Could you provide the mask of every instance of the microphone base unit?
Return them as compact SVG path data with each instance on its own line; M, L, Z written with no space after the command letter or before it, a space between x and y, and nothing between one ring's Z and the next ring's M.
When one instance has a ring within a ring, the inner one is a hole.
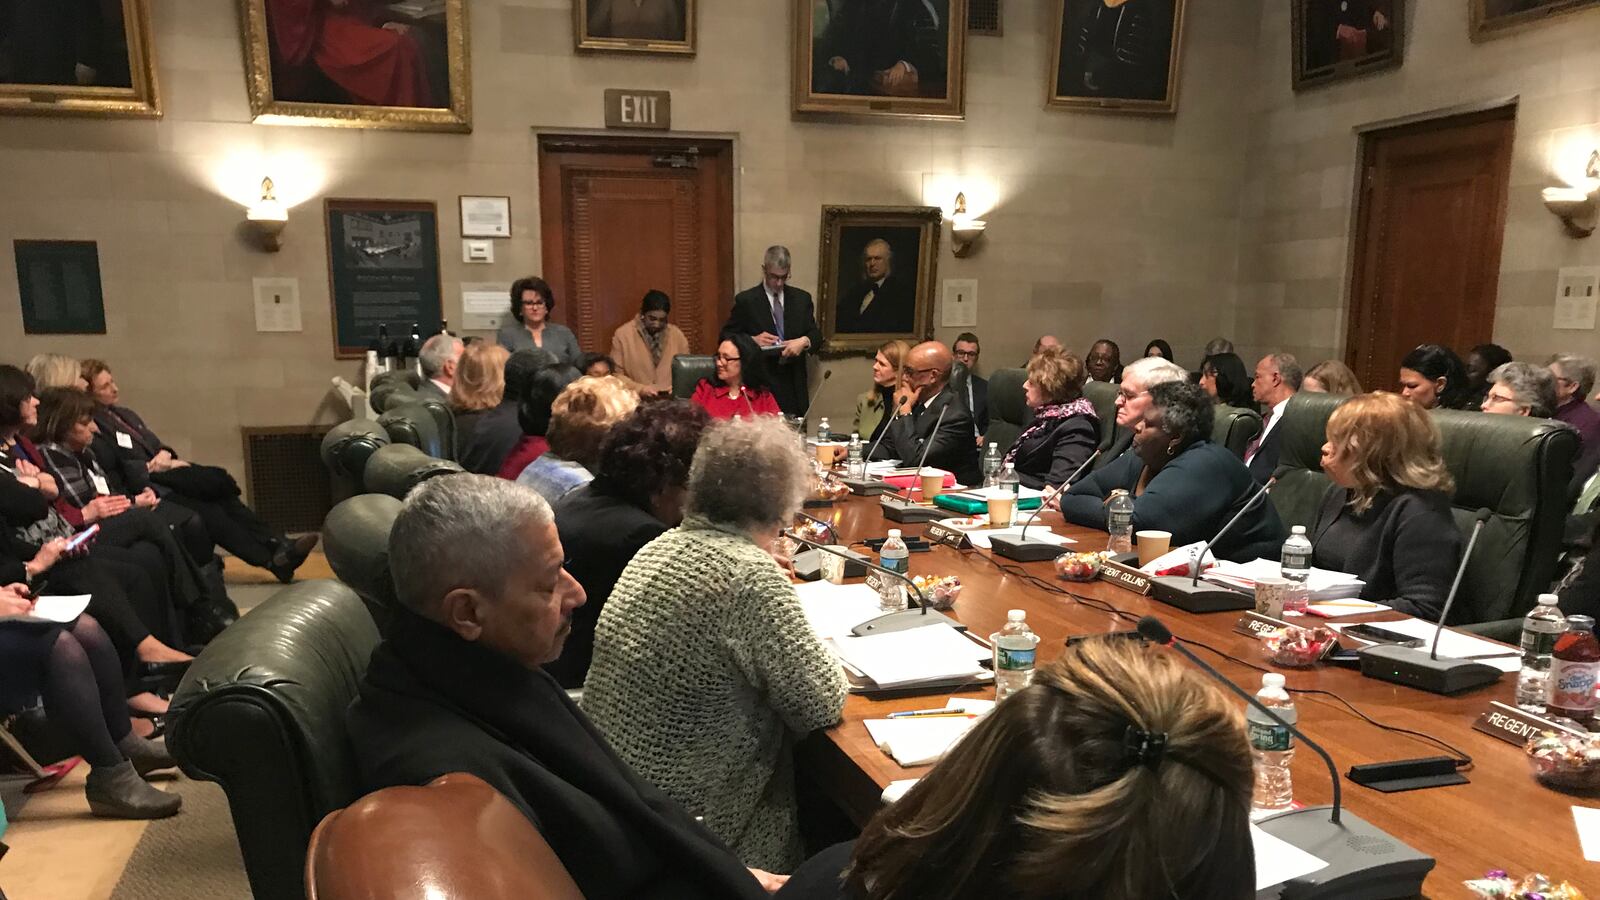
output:
M1252 596L1205 581L1195 583L1191 576L1162 576L1151 579L1152 595L1156 600L1189 612L1200 613L1251 610L1255 609L1255 601Z
M805 581L817 581L823 577L823 558L830 555L816 549L799 552L793 558L793 568L796 576ZM864 577L868 570L863 563L869 561L865 555L845 548L838 548L852 558L844 561L844 578Z
M841 483L847 486L853 495L862 496L877 496L892 492L895 488L883 480L869 477L860 479L850 478L840 479Z
M1032 562L1052 560L1066 552L1062 546L1044 541L1023 539L1009 535L995 535L990 538L993 554L1019 562Z
M885 518L896 522L912 524L920 524L944 518L950 514L946 511L935 507L926 506L886 495L880 498L880 509Z
M1424 878L1435 867L1435 859L1421 853L1345 809L1341 811L1341 822L1330 822L1331 806L1315 806L1274 815L1254 823L1262 830L1328 863L1325 867L1257 895L1288 900L1386 900L1421 896Z
M1365 676L1445 695L1455 694L1497 682L1503 673L1497 668L1481 663L1465 660L1431 657L1429 652L1423 649L1379 644L1358 651L1361 673Z
M936 611L925 613L919 609L912 608L888 613L861 623L852 628L852 633L856 636L866 636L896 632L934 625L948 625L961 632L966 632L966 626L951 618Z

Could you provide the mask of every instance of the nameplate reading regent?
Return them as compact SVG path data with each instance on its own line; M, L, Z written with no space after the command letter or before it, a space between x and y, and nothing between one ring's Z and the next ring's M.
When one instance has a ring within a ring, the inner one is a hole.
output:
M1107 559L1102 563L1099 573L1099 578L1142 595L1149 595L1152 588L1151 576L1137 569Z
M967 549L972 546L969 534L959 529L944 525L938 522L930 522L925 529L923 536L928 542L946 545L958 550Z
M1248 611L1243 613L1233 628L1237 633L1244 634L1258 639L1267 634L1289 627L1289 623L1253 612Z
M1547 731L1568 733L1579 735L1583 733L1536 714L1493 700L1486 711L1480 715L1473 725L1474 729L1520 747L1530 738Z

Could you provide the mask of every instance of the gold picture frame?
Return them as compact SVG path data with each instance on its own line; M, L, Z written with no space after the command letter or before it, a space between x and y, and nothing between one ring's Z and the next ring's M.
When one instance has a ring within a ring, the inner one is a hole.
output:
M409 39L393 41L392 52L406 56L408 62L395 68L412 76L387 87L401 99L428 99L426 104L375 104L331 99L336 96L356 97L356 90L371 90L334 80L348 76L329 65L320 65L316 55L338 45L325 37L330 26L325 18L323 36L294 35L299 45L287 53L280 47L276 57L301 56L293 71L273 72L274 43L292 32L273 29L269 8L276 0L240 0L248 95L254 123L418 131L467 132L472 131L468 24L466 0L407 0L403 3L378 3L374 0L351 0L351 4L367 4L383 10L388 20L381 24L341 19L338 27L355 30L371 28ZM299 96L277 96L278 91Z
M58 61L39 60L25 81L21 70L28 65L25 61L13 62L19 71L1 73L0 79L0 114L14 115L160 118L161 107L150 18L150 0L121 0L122 29L119 36L114 23L101 23L99 46L103 60L74 60L70 76L64 69L50 81L40 82L39 76L62 66L51 64ZM47 6L32 21L15 23L13 27L30 27L36 31L24 43L29 47L44 46L42 39L66 26L61 22L49 22L47 13L56 8Z
M862 20L857 29L832 17L846 0L792 0L795 43L792 52L792 112L798 117L854 116L964 119L967 0L932 0L899 8L910 11L884 22ZM900 58L881 71L859 63L852 71L847 60L842 67L833 61L855 56L883 60L883 43L898 40L898 46L891 45L889 59ZM862 46L850 38L864 34L880 41L879 46Z
M1184 10L1187 0L1132 0L1111 8L1100 0L1056 0L1055 26L1052 36L1053 49L1046 77L1046 107L1115 113L1150 114L1176 114L1181 63ZM1145 28L1171 35L1165 50L1165 73L1159 71L1160 58L1142 67L1115 48L1116 36L1135 32L1125 20L1137 16L1149 16ZM1114 44L1096 62L1068 50L1068 31L1081 32L1090 16L1109 16L1120 20L1120 24L1097 31ZM1086 85L1092 80L1104 83L1100 86L1075 91L1077 85ZM1111 71L1090 71L1091 64Z
M1474 42L1495 39L1538 24L1555 17L1586 10L1600 9L1600 0L1543 0L1532 8L1507 11L1496 9L1502 4L1496 0L1469 0L1469 36Z
M1364 5L1353 7L1341 0L1291 0L1292 88L1297 91L1396 67L1402 65L1405 39L1405 3L1401 0L1369 0Z
M888 340L902 339L914 344L932 338L934 297L943 213L936 207L826 206L822 207L817 314L823 337L823 351L831 355L869 353ZM873 244L887 244L888 253L874 252ZM880 269L874 270L869 255L878 256Z
M626 36L617 33L608 15L610 9L618 0L573 0L575 49L582 51L652 54L693 58L697 51L697 0L646 0L637 7L642 16L648 12L666 13L666 26L657 32L647 35L638 34ZM661 24L644 22L639 27Z

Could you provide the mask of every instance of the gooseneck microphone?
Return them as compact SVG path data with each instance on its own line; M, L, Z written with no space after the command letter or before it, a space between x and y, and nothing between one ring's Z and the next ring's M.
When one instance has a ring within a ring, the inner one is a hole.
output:
M1205 556L1213 544L1229 531L1259 500L1267 495L1277 480L1276 472L1240 509L1216 534L1203 545L1194 566L1194 571L1192 575L1192 584L1197 585L1202 571Z
M919 478L946 414L951 407L951 403L946 403L941 409L932 429L925 440L922 454L913 472L912 481L905 487L904 496L883 496L880 501L880 507L885 517L897 522L912 523L920 523L934 520L943 517L944 513L930 505L915 504L911 499L912 489Z
M847 477L842 481L851 489L853 494L868 496L887 493L890 487L881 479L875 479L863 473L861 478ZM870 463L878 447L886 436L894 422L900 415L897 405L889 418L878 431L878 435L862 459L864 463Z
M1044 541L1026 541L1026 531L1053 498L1058 496L1074 483L1078 478L1101 454L1102 449L1096 449L1063 483L1042 498L1039 507L1032 511L1018 535L1014 538L1008 535L995 535L990 538L992 551L997 555L1020 562L1040 561L1053 558L1063 552L1060 546Z
M1157 600L1190 612L1209 612L1254 609L1254 598L1247 594L1207 582L1201 582L1200 577L1205 557L1212 546L1232 529L1271 489L1287 467L1281 465L1271 478L1254 492L1233 517L1209 540L1203 544L1197 559L1193 562L1192 576L1161 576L1152 578L1152 596Z
M1497 668L1480 662L1437 657L1438 644L1482 528L1493 514L1487 507L1477 511L1474 526L1437 624L1430 652L1424 654L1423 649L1383 644L1378 644L1361 649L1358 653L1362 675L1413 687L1440 694L1453 694L1498 681L1503 673Z
M927 617L929 607L924 593L908 576L868 560L851 555L835 547L817 542L796 534L791 530L782 532L783 536L795 542L846 560L847 564L853 563L903 582L916 597L917 610L903 610L883 615L859 624L852 629L852 633L861 636L899 631L931 624L950 624L961 630L965 628L942 614Z
M1419 852L1356 815L1343 811L1340 775L1329 753L1311 738L1183 646L1159 619L1146 615L1137 626L1138 633L1147 640L1174 650L1318 754L1327 766L1332 786L1332 805L1307 807L1271 815L1255 823L1256 827L1328 863L1325 867L1285 882L1274 896L1293 897L1299 900L1329 900L1352 897L1391 898L1421 896L1423 880L1436 863L1434 859Z
M832 369L824 370L820 380L807 399L805 410L808 413L818 397L823 386L832 374Z
M923 450L915 471L915 475L920 478L922 471L944 418L950 407L950 403L946 403L941 409L933 427L925 441ZM911 494L911 486L907 485L905 498L908 502Z

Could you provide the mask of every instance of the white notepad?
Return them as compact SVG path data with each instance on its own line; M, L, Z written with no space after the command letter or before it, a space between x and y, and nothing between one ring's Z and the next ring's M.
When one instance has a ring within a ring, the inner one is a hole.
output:
M878 592L863 583L839 585L824 581L795 585L804 614L814 630L821 639L851 637L853 627L882 614Z
M904 718L866 720L864 723L875 744L904 767L927 765L936 762L970 730L983 716L993 709L994 701L957 698L949 698L945 708L972 713L975 718L908 717Z
M42 623L67 624L73 621L84 612L91 596L87 594L79 595L55 595L38 597L32 610L26 614L0 617L0 621L12 621Z
M990 652L948 625L942 623L863 637L836 638L831 642L843 662L861 673L881 688L905 687L928 682L980 677L986 671L978 662L989 658Z

